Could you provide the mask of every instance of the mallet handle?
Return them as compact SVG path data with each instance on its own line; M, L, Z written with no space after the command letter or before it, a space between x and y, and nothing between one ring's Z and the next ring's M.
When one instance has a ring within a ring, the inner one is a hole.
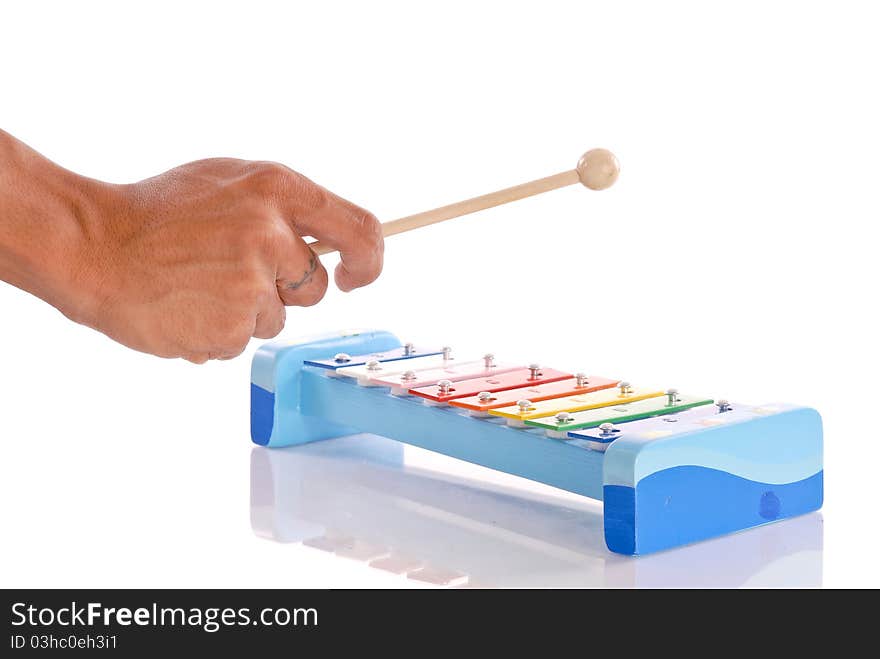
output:
M508 203L581 182L578 170L574 169L518 185L443 206L383 223L383 235L387 237ZM336 250L317 241L308 244L317 255L326 254Z

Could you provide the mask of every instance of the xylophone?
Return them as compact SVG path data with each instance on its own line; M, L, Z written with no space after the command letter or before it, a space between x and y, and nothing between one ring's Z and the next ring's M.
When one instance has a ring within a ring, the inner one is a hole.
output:
M605 542L611 551L626 554L645 554L769 523L820 509L823 498L822 425L816 410L784 404L750 406L626 382L620 379L495 358L491 355L458 356L448 348L405 344L386 331L352 331L290 343L269 342L254 354L251 382L251 426L253 442L270 447L292 446L366 431L604 501Z

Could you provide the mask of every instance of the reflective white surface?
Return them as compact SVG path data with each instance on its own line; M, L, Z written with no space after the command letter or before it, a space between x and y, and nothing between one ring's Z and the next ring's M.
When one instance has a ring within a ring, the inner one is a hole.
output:
M659 554L635 558L612 554L604 546L601 503L410 447L405 449L394 441L371 435L356 435L289 449L272 450L253 448L251 455L251 516L254 533L279 543L298 543L416 581L452 586L663 587L729 587L752 586L818 587L822 585L822 516L817 513ZM431 470L416 466L421 458L433 465Z
M278 160L387 220L562 170L592 145L613 148L623 165L619 183L600 194L576 186L389 239L383 275L373 285L344 295L332 286L319 306L289 310L284 339L356 326L391 330L403 340L598 374L750 403L783 400L818 408L825 423L824 586L880 587L877 475L880 447L873 375L880 372L877 235L880 96L874 83L880 50L871 3L798 3L794 30L791 3L741 2L731 12L702 1L622 3L544 0L539 8L504 3L504 29L498 29L498 4L448 1L426 21L417 3L231 3L152 2L147 12L110 0L76 3L57 1L3 3L0 58L4 63L1 126L75 172L119 183L140 180L192 159L220 156ZM250 523L249 361L260 340L238 359L199 367L129 351L22 292L0 284L0 587L336 587L419 586L418 582L296 542L276 543L254 535ZM343 478L305 518L318 538L334 519L340 532L426 551L417 557L497 583L617 581L676 585L819 582L818 538L823 525L818 514L637 561L607 554L601 542L597 505L409 450L410 467L455 472L466 484L424 473L391 508L395 490L357 508ZM334 500L357 511L362 526L345 529L331 513ZM402 488L421 472L384 470L373 480ZM506 548L524 563L490 564ZM488 554L463 560L479 537ZM493 499L508 502L494 511L479 503ZM456 492L450 504L436 492Z

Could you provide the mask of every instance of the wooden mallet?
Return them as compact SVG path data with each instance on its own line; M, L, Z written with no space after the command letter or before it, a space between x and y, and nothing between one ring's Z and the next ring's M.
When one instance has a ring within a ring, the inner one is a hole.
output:
M598 148L585 152L574 169L437 208L383 223L383 236L387 237L483 210L574 184L579 182L591 190L603 190L614 184L619 175L619 165L615 156L607 149ZM308 244L314 253L320 255L336 250L317 241Z

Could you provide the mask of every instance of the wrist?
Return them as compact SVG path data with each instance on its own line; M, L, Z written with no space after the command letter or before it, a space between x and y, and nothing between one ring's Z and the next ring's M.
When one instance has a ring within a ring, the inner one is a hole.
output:
M57 256L56 264L47 270L45 280L48 297L43 298L72 320L93 327L108 296L106 286L112 263L104 248L108 241L108 233L119 196L117 186L71 174L63 184L64 193L63 198L64 211L60 214L51 252Z
M0 279L45 300L73 320L88 324L100 302L100 288L96 285L90 246L101 232L104 214L103 210L114 186L76 175L54 164L12 137L0 131L0 252Z

